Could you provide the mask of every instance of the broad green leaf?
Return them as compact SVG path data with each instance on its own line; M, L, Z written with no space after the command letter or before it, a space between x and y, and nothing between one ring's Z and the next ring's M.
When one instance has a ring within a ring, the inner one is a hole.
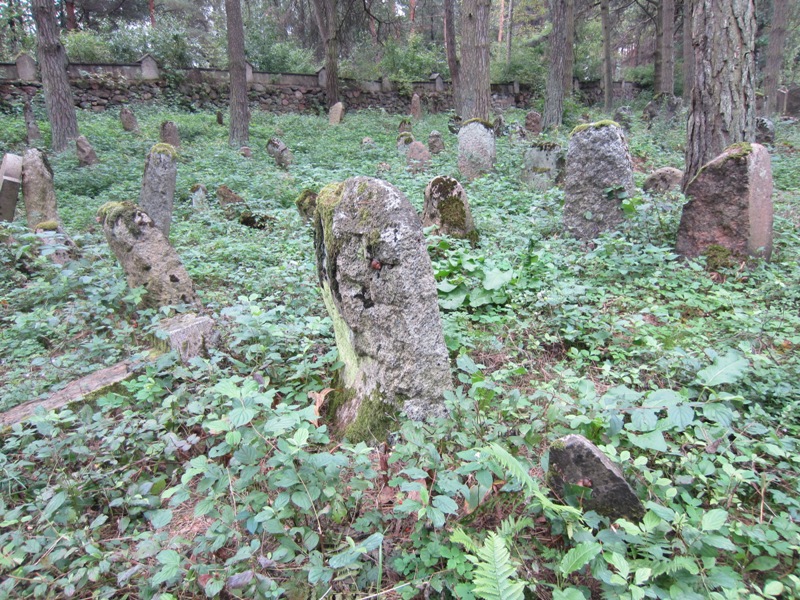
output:
M222 590L224 588L225 582L219 579L213 578L208 581L204 587L204 591L207 597L212 598L218 595Z
M658 422L658 418L654 410L640 408L632 411L631 418L631 423L636 430L644 432L648 432L654 430Z
M232 426L235 427L242 427L250 422L256 414L256 410L252 408L243 406L237 406L231 410L228 416Z
M602 546L596 542L582 542L567 552L563 557L560 563L559 568L563 575L568 575L584 566L601 552Z
M779 565L780 561L774 557L763 555L755 558L746 568L747 571L770 571Z
M724 404L720 402L711 402L704 405L702 411L704 417L721 425L724 427L730 427L733 422L735 416L732 410Z
M667 408L667 416L671 426L681 431L693 422L695 413L693 408L687 404L681 404Z
M583 594L578 588L571 587L564 590L556 589L553 590L553 600L587 600Z
M457 288L443 295L440 295L439 300L440 307L445 310L454 310L462 306L468 294L468 289L464 284L460 284Z
M782 583L774 580L769 582L764 586L763 591L764 595L772 597L776 597L781 595L784 591L784 587Z
M307 493L298 491L299 492L294 492L291 496L291 500L295 505L304 510L310 510L312 507L312 502Z
M713 509L704 513L701 520L701 527L702 531L718 531L725 523L727 519L727 512L722 509Z
M224 396L231 399L237 399L241 398L241 389L238 384L238 378L231 379L226 379L219 382L215 385L213 389Z
M475 308L493 303L493 297L492 292L479 287L471 292L469 298L469 306Z
M734 383L743 376L749 365L749 361L735 351L731 350L725 355L716 359L710 366L700 370L697 374L697 381L702 385L708 387L715 387L724 384Z
M145 512L145 516L150 522L152 526L156 529L162 528L171 522L173 515L172 510L168 509L159 509Z
M49 520L57 509L58 509L63 505L67 498L67 494L64 490L55 494L49 501L42 512L40 519L40 522Z
M495 290L499 289L511 280L513 276L513 270L504 271L499 269L493 269L485 272L483 282L483 288L487 290Z
M174 550L169 549L160 551L157 555L156 558L159 563L163 565L171 565L180 566L182 560L180 555Z
M463 371L471 375L478 371L479 369L475 362L466 354L462 354L457 357L456 362L458 368Z
M667 452L668 448L662 432L657 430L639 435L631 433L628 436L631 442L638 447L647 450L653 450L661 452Z
M454 514L458 512L458 505L454 500L447 496L442 495L438 495L433 497L431 504L446 514Z

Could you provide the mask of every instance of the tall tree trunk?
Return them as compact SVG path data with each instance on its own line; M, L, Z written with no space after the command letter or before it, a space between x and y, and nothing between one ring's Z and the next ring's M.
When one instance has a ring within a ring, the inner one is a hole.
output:
M603 53L604 57L603 64L604 102L604 110L609 113L613 106L613 71L611 45L611 29L609 0L601 0L600 6L603 43Z
M514 7L514 0L508 0L508 14L507 25L506 48L506 64L510 66L512 48Z
M777 99L777 91L782 67L784 47L787 35L788 5L788 0L773 0L773 9L770 28L763 85L766 98L766 112L768 116L773 116L778 112Z
M564 57L564 73L563 88L565 97L570 97L573 89L574 53L575 25L575 0L566 0L565 5L566 31L566 39Z
M550 35L550 49L549 70L547 84L545 105L542 124L543 128L559 127L562 122L564 87L564 66L566 37L566 8L563 0L550 0L550 18L552 27Z
M689 107L683 190L704 164L717 156L729 145L737 142L753 140L755 125L755 85L753 52L755 44L755 13L753 0L693 0L692 37L695 80Z
M246 145L249 140L249 125L250 115L248 103L248 86L246 76L246 65L244 41L244 31L242 19L240 0L225 0L228 52L228 67L230 78L230 109L229 132L229 144L236 147Z
M78 29L78 27L75 10L75 4L74 0L64 0L64 3L66 15L66 29L69 31L74 31Z
M337 0L313 0L314 11L317 24L324 45L325 53L326 87L327 106L331 107L339 101L340 94L338 73L339 47L337 13Z
M694 58L692 50L692 8L693 0L683 0L683 16L682 39L683 77L683 96L684 104L688 106L691 100L692 89L694 84Z
M455 0L444 0L444 37L447 61L451 79L454 108L458 115L463 116L460 112L462 108L461 92L460 63L456 49L455 20Z
M490 10L491 0L462 0L461 53L461 93L462 107L460 114L465 119L478 118L488 120L490 111L489 32Z
M416 24L416 16L417 0L409 0L409 14L410 28L409 33L412 34L415 32Z
M502 43L504 34L505 12L505 0L500 0L500 6L498 14L498 43Z
M155 4L155 0L149 0L148 5L150 24L152 27L156 27Z
M662 2L659 0L657 4L656 15L654 20L655 30L655 44L653 56L653 65L654 69L653 80L653 90L656 95L662 93L663 57L662 58L663 46L663 39L664 35Z
M79 135L75 109L67 72L67 60L66 51L60 41L52 0L32 0L31 8L36 26L37 36L38 57L48 117L51 125L52 147L54 152L64 151Z
M674 32L675 10L675 0L662 0L662 59L661 92L670 96L674 95Z

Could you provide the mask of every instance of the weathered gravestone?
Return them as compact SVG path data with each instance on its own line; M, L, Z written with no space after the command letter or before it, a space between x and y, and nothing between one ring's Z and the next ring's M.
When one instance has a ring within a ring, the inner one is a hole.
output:
M410 172L415 173L423 172L428 168L431 157L429 150L422 142L414 141L408 146L408 150L406 155L407 161L407 166Z
M166 144L172 145L176 149L180 147L180 140L179 131L176 123L169 121L163 121L160 127L160 142Z
M273 159L278 167L285 170L289 168L293 162L293 154L285 144L280 139L273 137L268 141L267 148L267 152Z
M129 107L125 106L120 109L120 120L124 131L131 132L139 132L138 122L135 115Z
M800 86L794 85L787 88L785 96L783 100L784 114L793 117L800 117Z
M508 126L506 125L504 117L502 115L498 115L493 122L493 131L496 138L505 136L508 131Z
M252 156L252 151L250 147L246 146L242 146L239 150L240 155L246 158L251 158Z
M153 146L146 159L139 204L165 236L169 237L177 175L176 153L174 148L169 144L161 143Z
M256 229L267 229L270 223L274 218L270 215L253 211L242 197L235 193L229 187L222 185L216 191L220 206L223 210L227 218L231 220L236 220L241 224Z
M337 125L341 123L344 116L345 108L342 102L337 102L330 108L329 113L329 125Z
M85 136L79 136L76 140L76 153L79 164L82 167L96 165L99 161L95 151Z
M28 227L32 230L40 229L39 225L43 223L60 223L57 210L57 204L54 187L52 170L43 152L34 148L26 151L23 157L22 172L22 186Z
M581 496L581 505L585 511L594 511L613 520L623 518L635 522L640 520L644 515L644 508L641 502L616 465L611 462L594 444L581 435L571 434L556 441L550 447L549 470L547 476L548 485L561 498L565 500L570 496Z
M679 191L683 177L683 171L672 167L663 167L658 169L648 176L645 180L642 187L643 191L655 194L663 194L672 191Z
M398 129L398 134L405 133L412 133L412 125L410 119L402 119L399 124Z
M198 183L193 185L190 189L190 198L193 210L198 211L205 211L208 207L207 194L208 194L206 186Z
M34 143L43 139L37 123L36 122L30 100L25 100L23 107L23 114L26 127L27 140L30 147L36 144Z
M381 439L396 426L395 419L399 411L415 421L445 415L443 392L451 388L449 361L439 314L436 285L420 222L413 207L399 190L385 181L366 177L355 177L344 182L327 186L319 193L315 215L315 242L318 276L325 305L332 320L340 359L344 363L330 405L334 423L351 441Z
M209 316L192 313L185 313L160 321L156 330L159 332L157 346L162 346L164 350L172 350L177 352L181 361L185 363L195 357L207 354L208 349L215 347L219 340L219 334L216 330L214 320Z
M457 238L468 239L473 243L477 242L478 234L476 230L465 190L456 179L446 176L438 176L431 180L425 189L422 222L423 227L437 225L441 233Z
M769 260L773 242L773 215L772 192L773 186L769 153L764 147L758 144L740 143L729 147L722 154L705 165L686 188L685 193L690 199L683 209L675 250L683 256L696 257L706 252L712 246L719 246L728 250L736 257L757 256Z
M527 113L525 121L525 130L536 135L541 134L542 130L542 115L535 111L531 111Z
M408 132L401 132L397 137L396 144L398 152L402 155L408 154L407 153L410 145L415 141L413 135Z
M633 115L631 108L628 106L621 106L615 111L613 119L616 122L626 129L630 129L632 121Z
M317 193L310 189L304 189L295 201L296 207L300 215L306 223L310 222L313 218L316 209Z
M603 232L615 229L623 222L624 215L621 205L622 200L633 193L632 163L623 131L614 121L601 121L576 127L571 134L566 160L565 197L563 220L565 227L574 237L584 240L593 239Z
M217 110L216 115L216 121L218 125L223 126L224 126L224 117L222 112Z
M411 115L414 120L420 120L422 117L422 113L421 100L418 94L414 93L411 99Z
M23 158L20 156L8 153L3 156L2 164L0 166L0 221L13 221L15 216L16 207L18 202L19 193L22 177Z
M521 181L528 184L534 189L542 191L552 188L562 179L565 167L565 159L563 150L560 145L550 142L536 142L524 153L523 165L520 177Z
M764 117L758 117L756 120L756 142L760 144L773 144L775 140L775 127L773 121Z
M102 206L97 213L97 219L101 224L108 243L124 270L129 288L144 287L146 292L143 302L146 307L157 307L175 304L201 305L195 292L193 283L176 252L167 239L146 212L131 202L111 202Z
M458 133L458 167L461 174L468 180L472 180L492 170L496 156L495 138L492 124L476 119L464 122Z
M428 147L431 154L439 154L445 150L445 146L442 138L442 134L438 130L434 130L430 132L428 140Z

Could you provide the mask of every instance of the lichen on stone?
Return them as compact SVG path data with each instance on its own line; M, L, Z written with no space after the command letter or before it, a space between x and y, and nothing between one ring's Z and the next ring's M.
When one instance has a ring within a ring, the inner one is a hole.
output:
M597 129L605 127L614 126L620 128L620 125L616 122L610 119L606 119L591 123L587 123L576 126L570 133L570 137L576 134L589 129Z
M116 222L121 219L131 233L135 234L139 234L139 229L135 222L135 215L140 210L138 206L129 201L121 202L112 201L101 206L96 213L97 218L101 225L109 224L112 228Z
M478 118L472 118L461 123L461 127L462 129L468 125L474 123L479 123L489 130L494 132L494 124L486 120Z
M150 153L151 155L156 154L168 155L173 159L177 157L177 152L174 146L170 144L166 143L157 143L151 148Z
M36 225L35 230L48 231L57 231L59 227L59 222L52 220L48 220L39 223Z

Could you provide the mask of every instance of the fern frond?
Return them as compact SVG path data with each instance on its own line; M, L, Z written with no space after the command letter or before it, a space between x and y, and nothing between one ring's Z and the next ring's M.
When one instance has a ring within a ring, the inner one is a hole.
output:
M505 540L495 532L491 532L482 547L478 550L476 568L473 575L474 595L484 600L524 600L524 583L520 581L514 581L516 574Z
M534 526L534 521L529 517L523 517L518 520L513 517L515 516L509 516L501 522L498 532L503 538L512 539L527 528Z
M451 542L463 545L468 552L477 553L479 549L479 547L473 540L462 528L456 527L450 537Z

